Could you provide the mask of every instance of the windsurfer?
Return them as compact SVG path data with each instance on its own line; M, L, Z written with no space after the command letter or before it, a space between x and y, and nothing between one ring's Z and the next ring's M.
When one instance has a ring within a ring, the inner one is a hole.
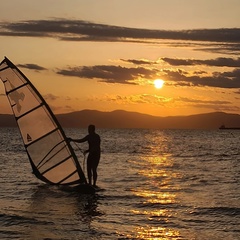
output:
M87 172L88 176L89 184L92 185L92 177L93 179L93 186L96 186L97 178L98 174L97 173L97 168L100 160L101 150L100 146L101 142L101 138L100 137L95 131L95 125L89 125L88 128L88 132L89 134L83 138L79 139L76 139L68 138L69 141L77 142L80 143L85 142L87 141L89 145L89 149L83 152L86 154L88 153L87 164Z

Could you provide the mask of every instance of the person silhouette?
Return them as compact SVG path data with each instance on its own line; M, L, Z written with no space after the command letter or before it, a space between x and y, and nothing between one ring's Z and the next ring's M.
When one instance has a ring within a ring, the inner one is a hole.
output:
M97 177L98 177L97 170L98 165L100 160L101 154L101 146L100 148L101 143L101 139L99 135L95 132L95 125L89 125L88 128L88 136L87 134L84 138L78 139L67 138L71 141L79 143L85 142L87 141L89 145L89 149L85 151L84 150L84 155L88 153L87 162L87 171L89 184L92 185L92 177L93 179L93 186L96 187Z

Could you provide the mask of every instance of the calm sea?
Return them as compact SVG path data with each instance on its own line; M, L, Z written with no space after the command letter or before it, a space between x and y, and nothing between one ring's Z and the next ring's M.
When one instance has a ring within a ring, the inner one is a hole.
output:
M46 239L64 239L68 240L83 239L159 239L163 240L178 239L208 239L240 239L240 131L216 130L211 131L189 130L168 130L98 129L102 139L102 156L99 168L99 176L98 185L100 189L95 196L83 195L76 193L64 192L56 187L43 184L32 175L30 166L18 130L14 128L1 129L0 154L0 239ZM73 138L86 136L86 129L66 129L66 134ZM74 144L79 160L85 169L84 159L80 152ZM87 145L81 144L82 149L86 149Z

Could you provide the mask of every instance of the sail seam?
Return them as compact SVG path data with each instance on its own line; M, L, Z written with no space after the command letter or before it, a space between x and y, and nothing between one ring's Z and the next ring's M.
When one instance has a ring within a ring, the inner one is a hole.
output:
M0 69L0 72L6 70L6 69L11 67L7 66L2 69Z
M70 156L66 158L54 165L42 172L40 173L43 175L54 168L60 165L72 157Z
M29 84L27 83L25 83L21 85L17 87L16 87L13 89L9 91L6 91L7 96L8 95L13 92L16 91L25 86ZM4 83L8 81L10 80L5 80L5 82Z
M42 103L37 106L28 111L23 114L19 116L14 117L17 119L15 120L18 120L23 117L27 115L37 109L43 106L45 104ZM16 104L12 105L12 108L14 105Z
M77 170L75 170L75 171L67 176L63 179L56 184L60 184L72 176L76 173L77 173Z
M48 136L55 132L59 130L60 129L56 128L54 129L50 132L49 132L46 134L40 137L33 141L28 144L25 144L26 149L27 148L33 144Z
M60 149L52 156L48 159L41 165L41 164L53 150L59 145L64 141L62 141L60 142L53 147L45 156L36 167L39 169L43 166L48 162L55 156L63 149L64 149L66 145L64 146Z

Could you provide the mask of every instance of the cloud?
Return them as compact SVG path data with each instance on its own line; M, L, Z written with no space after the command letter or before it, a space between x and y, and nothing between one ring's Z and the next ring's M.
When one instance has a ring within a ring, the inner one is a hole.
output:
M172 58L165 57L161 58L157 61L153 61L146 59L120 59L121 61L134 64L137 65L154 65L162 63L160 62L162 61L167 63L172 66L191 66L202 65L214 67L240 67L240 58L231 58L221 57L214 59L208 59L204 60L198 59L188 59ZM202 72L202 74L207 72Z
M195 50L203 51L213 53L224 54L239 55L240 49L240 44L238 43L221 43L223 44L217 43L213 43L209 44L210 43L204 45L206 46L203 46L203 44L199 47L196 46Z
M164 105L167 103L172 101L172 98L169 98L157 95L145 94L138 94L134 95L106 95L100 98L99 97L95 97L90 99L89 100L109 102L114 102L120 105L127 104L145 104L160 105Z
M34 64L18 64L17 66L22 68L26 68L32 70L40 71L44 70L48 70L47 69L38 65Z
M164 78L174 82L175 86L206 86L210 87L227 88L240 88L240 69L234 69L233 71L227 72L215 72L210 76L201 76L197 75L187 76L186 72L181 71L183 70L177 69L179 70L163 70L164 74L163 75Z
M233 103L229 101L213 100L204 100L196 98L192 98L180 97L176 99L173 101L179 102L183 102L185 106L188 105L196 108L211 109L215 111L229 111L238 112L240 109L240 107L238 106L234 106L234 104Z
M76 77L88 79L96 79L101 82L111 83L126 84L133 84L137 85L137 79L152 80L157 78L161 78L166 81L165 85L186 86L198 86L203 87L203 86L223 88L240 88L240 69L237 68L232 71L224 72L213 72L212 75L206 76L206 72L201 71L197 72L195 71L193 75L186 71L179 69L174 70L170 69L163 69L139 67L133 67L129 68L121 66L107 65L97 65L93 66L87 66L71 67L64 69L60 69L55 73L65 76Z
M168 58L161 58L161 60L162 60L173 66L183 66L202 65L212 66L223 67L240 67L240 58L235 58L237 59L231 58L226 58L223 57L219 58L206 60L190 59L186 59Z
M151 61L146 59L139 59L141 60L135 59L130 59L124 60L126 59L120 59L121 61L131 63L137 65L151 65L159 63L155 61Z
M228 101L212 100L204 100L193 98L180 97L176 99L178 100L176 101L179 101L187 103L192 103L203 104L216 105L221 105L228 104L232 103Z
M47 101L51 100L49 101L54 101L58 99L60 97L52 94L48 94L44 96L44 99Z
M133 68L128 68L120 66L108 65L98 65L94 66L83 66L70 68L66 69L58 70L57 73L58 74L66 76L70 76L82 78L93 79L100 79L101 82L113 83L130 84L135 84L137 83L133 82L139 78L151 79L154 78L156 73L157 73L157 70L144 68L143 67Z
M16 22L0 22L0 35L5 36L16 36L39 37L48 37L57 38L61 40L78 41L132 41L161 40L173 40L196 41L218 42L231 43L240 43L240 28L210 29L181 30L177 31L169 30L158 30L133 28L101 24L80 20L56 19L51 19L49 20L32 20Z
M236 106L234 106L232 102L228 101L216 100L212 100L204 99L204 100L197 98L189 98L185 97L171 98L157 95L145 94L136 94L134 95L105 95L101 97L92 97L87 100L91 101L112 102L113 102L122 106L132 104L130 105L141 104L146 105L151 104L149 105L164 106L168 107L175 106L176 101L181 106L188 106L196 108L210 109L216 111L239 111L240 107Z
M162 30L133 28L103 24L80 20L64 19L60 19L52 18L54 19L42 20L33 20L14 22L0 22L0 36L4 36L8 37L12 36L25 37L54 38L63 41L78 41L111 42L124 42L143 43L160 44L167 45L171 47L190 47L195 50L203 51L226 54L239 54L240 50L240 28L199 29L177 30Z
M68 105L61 106L57 105L59 106L54 105L56 106L50 104L50 106L53 112L61 112L59 113L64 112L72 112L76 110L77 109L75 109L72 107Z

